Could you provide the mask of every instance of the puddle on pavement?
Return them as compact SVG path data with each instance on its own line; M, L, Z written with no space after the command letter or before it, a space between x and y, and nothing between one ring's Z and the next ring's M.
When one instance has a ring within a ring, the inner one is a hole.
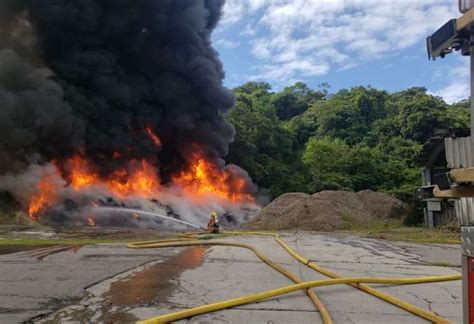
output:
M144 268L110 284L109 289L100 296L88 297L93 301L90 303L78 304L67 307L53 314L40 323L58 323L69 322L90 323L94 322L109 323L133 323L138 319L133 315L126 312L137 306L156 304L166 302L167 299L178 285L173 279L179 278L182 272L196 268L203 264L205 256L206 248L200 247L192 247L182 251L175 255L169 257L162 262Z
M140 271L136 272L125 278L112 283L109 290L103 296L106 301L101 308L100 312L104 314L98 319L106 323L134 323L137 319L133 315L126 312L126 310L140 305L147 305L165 302L177 286L177 283L172 280L179 278L182 272L199 267L203 264L206 250L206 248L200 247L192 247L170 257L163 262L155 264Z
M177 285L170 279L177 279L183 271L199 267L204 262L205 248L201 247L194 247L183 251L161 263L158 263L119 281L112 283L109 291L106 296L113 306L124 306L140 304L166 301L166 299Z

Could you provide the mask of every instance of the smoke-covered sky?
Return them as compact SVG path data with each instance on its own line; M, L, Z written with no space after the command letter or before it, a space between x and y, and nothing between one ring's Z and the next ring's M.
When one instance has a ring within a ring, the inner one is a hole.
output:
M303 81L314 87L323 82L328 82L334 91L358 85L370 85L394 92L411 86L423 86L433 93L442 97L449 102L461 100L469 96L469 76L468 59L458 53L447 56L444 60L428 61L425 39L448 20L460 16L457 0L328 0L322 1L308 0L227 0L223 18L212 38L226 67L226 83L230 88L252 80L266 81L278 89L298 81Z
M235 165L226 165L224 159L236 131L222 116L234 105L234 95L223 85L224 69L211 42L211 34L222 16L223 0L0 0L0 190L10 192L22 205L32 219L45 219L55 222L84 222L98 205L117 205L163 212L202 224L211 211L228 212L242 220L248 211L240 212L241 203L253 204L255 189L247 173Z
M132 158L154 160L165 175L180 168L188 155L197 149L213 158L224 157L227 153L227 148L234 135L234 128L224 120L222 114L234 104L234 98L230 91L222 86L223 67L210 43L210 35L220 19L223 0L139 0L135 1L123 0L0 0L0 131L0 172L24 170L31 162L60 160L80 151L94 163L104 175ZM163 146L158 148L146 131L148 127L161 138Z

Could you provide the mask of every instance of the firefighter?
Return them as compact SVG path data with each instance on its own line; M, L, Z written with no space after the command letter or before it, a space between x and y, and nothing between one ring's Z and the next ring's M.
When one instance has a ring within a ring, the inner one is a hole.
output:
M209 218L207 229L209 233L213 233L215 234L219 233L219 222L218 217L216 212L212 212L211 215L210 220Z

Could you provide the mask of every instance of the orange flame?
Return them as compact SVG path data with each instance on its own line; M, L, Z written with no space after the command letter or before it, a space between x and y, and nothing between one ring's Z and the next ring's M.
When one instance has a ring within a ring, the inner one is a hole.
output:
M90 226L95 226L96 224L93 218L89 216L87 219L87 224Z
M28 211L29 217L33 220L38 220L38 214L42 213L46 208L52 206L55 201L57 197L57 189L54 182L54 178L60 174L56 168L55 173L49 174L44 175L40 180L38 184L38 194L32 196L29 204Z
M98 179L97 174L91 172L91 168L88 162L83 158L77 154L69 159L68 162L71 169L70 172L71 185L75 190L79 190L84 187L88 186L94 183Z
M159 137L156 133L154 133L151 127L146 127L145 130L150 138L156 146L157 146L161 147L162 145L161 139Z
M85 157L82 152L65 161L64 178L69 180L71 190L81 192L93 186L108 190L111 196L121 199L138 196L147 199L159 198L161 192L160 181L157 168L153 163L146 160L131 160L126 167L112 172L109 176L101 177ZM214 196L223 200L238 203L255 201L254 197L248 193L246 180L233 168L222 169L212 161L200 154L194 154L192 161L188 168L171 178L173 184L179 186L188 197L196 202L202 202L203 197ZM37 220L38 215L54 204L59 195L59 188L55 181L62 178L57 166L54 174L45 175L38 183L38 194L31 197L28 208L28 213L33 220ZM96 224L90 216L86 221L91 227ZM136 220L141 218L137 215L132 215ZM96 207L97 203L92 203L92 207Z
M205 195L213 195L232 202L252 202L256 199L245 191L246 184L246 180L236 174L233 174L232 170L221 170L216 165L197 154L194 154L194 162L187 171L182 172L173 178L173 182L182 187L184 191L190 194L198 200Z
M132 161L131 166L132 171L128 171L124 169L117 170L113 173L111 178L108 182L108 188L120 198L131 195L135 195L150 199L157 196L159 192L159 188L160 184L157 172L154 166L145 160L139 161Z
M157 195L160 183L156 168L150 163L145 160L140 161L132 160L129 164L128 169L121 169L117 170L107 179L100 179L98 175L94 173L88 161L79 155L76 155L67 161L70 168L69 175L71 183L71 187L76 191L80 191L92 185L106 187L119 198L123 198L130 195L141 196L145 198L152 198Z

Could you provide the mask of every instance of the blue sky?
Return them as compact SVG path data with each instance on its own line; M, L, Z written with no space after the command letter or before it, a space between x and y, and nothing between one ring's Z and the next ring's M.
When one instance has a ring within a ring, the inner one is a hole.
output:
M323 82L329 83L332 91L359 85L367 85L392 92L414 86L424 86L432 93L442 97L448 102L456 102L469 96L469 59L455 52L444 59L428 62L425 43L425 38L448 20L460 16L457 7L457 0L317 0L227 0L224 9L224 16L212 37L214 46L218 50L226 72L225 85L231 88L249 81L268 81L276 91L299 80L313 87Z

